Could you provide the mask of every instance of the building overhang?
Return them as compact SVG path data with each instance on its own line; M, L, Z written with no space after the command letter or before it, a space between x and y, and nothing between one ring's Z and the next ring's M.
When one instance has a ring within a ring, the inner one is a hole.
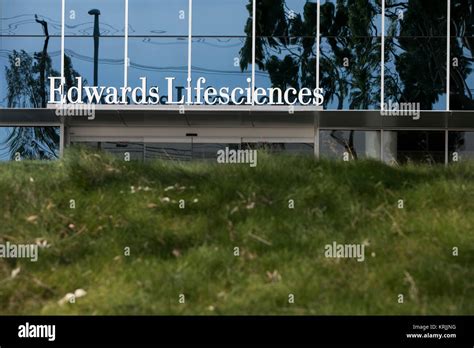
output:
M176 106L165 108L126 107L118 108L99 106L95 110L95 116L92 121L83 116L56 117L55 109L0 109L0 126L34 126L59 125L63 124L68 127L88 127L121 126L129 127L138 126L151 126L194 127L198 126L215 127L249 126L253 127L270 126L293 127L310 126L322 128L330 128L405 129L474 129L474 111L421 111L418 119L408 116L382 116L378 110L356 110L344 111L297 107L293 109L286 107L238 107L217 109L210 107L198 107L186 106L183 110Z

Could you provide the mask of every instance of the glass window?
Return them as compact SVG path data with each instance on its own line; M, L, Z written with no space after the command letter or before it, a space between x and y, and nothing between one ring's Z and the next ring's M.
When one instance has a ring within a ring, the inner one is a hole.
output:
M255 84L257 88L264 88L277 87L284 90L291 87L299 90L305 86L313 90L316 86L316 25L317 3L313 1L279 0L281 1L257 1L256 76ZM251 55L251 40L248 35L248 41L241 52L243 59Z
M322 36L357 36L362 37L381 36L381 2L378 0L358 1L342 0L321 0L320 10L321 16L320 28Z
M0 107L7 108L45 108L49 99L50 86L48 77L59 77L61 68L61 55L60 38L32 37L0 37Z
M220 150L224 150L224 152L227 147L230 150L240 150L240 144L233 144L211 143L192 143L192 156L193 160L200 160L198 159L205 160L203 159L217 161L218 153L216 153Z
M450 0L451 4L451 36L462 37L466 37L473 36L474 32L474 2L467 0Z
M418 103L421 110L446 110L446 92L447 88L446 77L446 38L447 32L446 23L447 13L447 0L435 0L431 1L417 0L410 1L406 0L386 0L385 24L386 30L386 38L385 53L386 57L385 72L385 104L398 106L403 103Z
M474 38L472 37L463 37L451 38L450 81L451 79L450 90L450 110L474 110Z
M314 38L310 37L299 38L293 38L278 40L278 46L273 46L267 43L264 47L264 52L265 59L257 65L256 78L256 87L267 88L274 87L278 87L284 90L292 86L298 90L304 87L312 89L316 88L316 42Z
M198 0L193 2L193 36L245 36L246 25L251 31L251 21L252 7L248 0Z
M242 149L249 149L260 150L268 152L272 154L302 155L307 155L314 156L314 144L310 143L282 143L268 142L264 142L252 143L246 142L242 144Z
M447 0L385 0L385 32L387 36L398 37L446 37L447 33Z
M349 110L354 109L371 110L380 108L381 54L381 6L379 1L373 0L368 1L322 0L320 11L320 27L322 37L320 43L320 87L323 88L325 97L323 107L330 110Z
M77 85L77 80L74 80L75 77L82 77L84 86L100 86L121 88L124 84L124 38L118 37L67 37L65 40L65 77L69 84ZM98 40L98 45L97 56L95 49L95 41ZM83 98L88 98L85 94ZM105 97L106 91L102 96ZM94 63L97 59L97 64Z
M449 139L448 148L448 161L454 163L458 162L462 162L470 160L474 160L474 132L469 132L459 131L455 132L449 132L448 139Z
M125 38L124 34L125 14L125 0L66 0L65 19L65 65L66 93L70 86L77 86L76 77L82 77L84 86L124 87L124 58ZM107 94L106 90L102 95L101 103Z
M413 38L401 37L399 38L387 38L385 48L385 53L387 61L385 65L385 102L387 105L397 103L419 103L420 110L446 110L446 38L431 38L421 37Z
M44 35L43 22L47 27L48 35L61 36L61 0L2 0L0 3L0 35Z
M189 10L188 0L129 0L129 36L188 36L188 8Z
M348 37L324 37L321 39L320 52L320 86L324 91L324 108L332 110L363 109L361 110L379 109L380 105L380 88L381 78L380 73L381 59L380 38L374 37Z
M168 82L166 78L174 78L173 84L174 88L173 100L175 101L185 93L183 89L187 86L188 64L188 51L187 38L168 38L157 37L153 38L129 38L129 55L130 63L128 71L128 85L133 88L141 85L140 78L147 77L148 89L152 87L158 87L161 99L160 103L165 104L168 100Z
M444 131L384 131L384 161L388 163L397 163L401 164L410 163L427 163L432 164L445 162L445 135Z
M185 142L181 143L145 143L146 148L145 157L148 160L158 159L167 160L190 161L192 158L192 146L191 142Z
M59 154L59 127L0 127L0 161L15 160L49 160L58 158Z
M127 160L137 160L142 161L144 158L144 148L143 143L116 142L104 142L100 144L100 149L112 154L120 159Z
M93 36L96 25L98 26L100 36L124 36L125 12L125 0L66 0L65 17L65 36L73 35L82 36Z
M320 152L320 157L324 157L347 161L371 158L376 159L380 159L381 140L380 139L380 131L337 130L321 130L319 134Z
M266 0L262 1L257 1L257 36L266 37L287 37L316 36L316 27L317 5L317 1L295 0ZM250 5L249 12L252 9Z
M206 79L205 87L213 87L217 89L224 87L234 88L239 87L246 88L249 84L247 79L251 77L251 67L241 68L240 53L244 43L244 39L240 38L195 38L193 41L193 48L192 78L194 85L198 78L202 77Z

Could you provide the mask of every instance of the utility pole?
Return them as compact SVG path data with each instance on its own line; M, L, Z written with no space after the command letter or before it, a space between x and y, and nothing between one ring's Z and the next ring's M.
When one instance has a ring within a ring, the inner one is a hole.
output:
M93 9L88 12L89 15L93 15L94 17L94 29L93 33L94 41L94 86L98 86L98 65L99 43L100 32L99 27L99 22L100 10L96 9Z

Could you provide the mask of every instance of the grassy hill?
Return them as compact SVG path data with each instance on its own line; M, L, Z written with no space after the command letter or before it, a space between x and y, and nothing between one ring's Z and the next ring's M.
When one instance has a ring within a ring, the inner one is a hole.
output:
M0 243L39 243L39 261L0 259L0 314L315 314L474 314L474 163L445 167L409 166L395 169L376 162L349 163L318 161L308 158L259 155L258 166L160 162L126 163L101 154L70 150L65 159L57 162L13 162L0 164ZM365 260L326 258L325 245L334 243L365 243ZM78 289L86 291L72 303L60 300ZM398 294L404 294L404 304L398 303ZM453 256L453 247L459 248L459 256ZM184 294L185 304L179 303L180 294ZM185 201L184 210L179 207L180 199ZM289 303L289 294L294 294L294 303ZM289 200L294 200L294 209L289 208ZM403 209L399 209L399 200L403 200Z

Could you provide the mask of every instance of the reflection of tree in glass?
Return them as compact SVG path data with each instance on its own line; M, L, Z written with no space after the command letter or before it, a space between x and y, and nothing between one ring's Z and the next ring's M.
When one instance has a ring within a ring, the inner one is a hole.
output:
M368 109L378 104L380 89L380 47L371 37L378 35L374 20L381 6L366 0L338 0L336 5L330 2L321 5L321 35L327 38L328 49L321 50L320 63L320 87L324 89L324 107L336 99L338 109L344 109L344 100L348 101L350 109ZM256 61L260 69L268 71L273 86L283 88L293 87L298 88L305 87L316 88L316 55L315 51L316 35L316 3L306 2L302 14L295 14L288 7L285 0L257 0ZM241 52L241 69L246 69L252 60L252 18L248 19L245 29L247 38ZM336 134L332 135L336 142L340 143L353 158L357 158L353 142L354 135L350 131L347 139L342 139ZM277 57L272 51L284 52L285 56ZM247 6L250 15L252 12L252 0ZM343 66L346 59L351 63L347 66ZM294 49L294 45L300 45L299 49Z
M386 9L386 16L390 23L387 34L385 49L387 59L394 62L397 71L388 69L385 78L386 95L393 102L419 102L422 110L431 110L434 104L439 101L441 95L446 94L446 39L442 38L446 36L446 0L412 0L408 3L395 0L387 0Z
M289 87L299 88L304 87L315 88L315 68L316 64L315 53L315 45L316 3L306 3L303 14L297 14L287 7L284 0L257 0L256 63L261 70L268 71L272 86L285 89ZM248 68L248 65L252 63L252 0L247 6L250 16L245 26L246 40L240 52L241 57L240 62L242 71ZM286 54L282 57L278 57L275 53Z
M52 60L48 53L49 36L48 23L35 15L35 19L42 27L45 38L42 52L34 52L32 56L24 50L15 50L8 56L9 66L5 68L7 87L7 104L9 108L46 108L49 97L49 82L48 77L57 77L62 74L52 68ZM16 153L20 153L25 158L43 158L47 159L56 157L59 138L58 129L51 127L14 127L4 143L10 147L10 157L14 158ZM65 91L77 84L76 77L81 76L73 68L69 57L65 55Z
M450 88L451 94L451 108L458 110L466 109L469 110L474 110L474 103L473 92L466 82L466 78L473 72L472 65L474 62L474 4L472 0L453 0L451 14L451 35L458 38L451 40L451 59L457 58L457 64L451 64L451 84Z

